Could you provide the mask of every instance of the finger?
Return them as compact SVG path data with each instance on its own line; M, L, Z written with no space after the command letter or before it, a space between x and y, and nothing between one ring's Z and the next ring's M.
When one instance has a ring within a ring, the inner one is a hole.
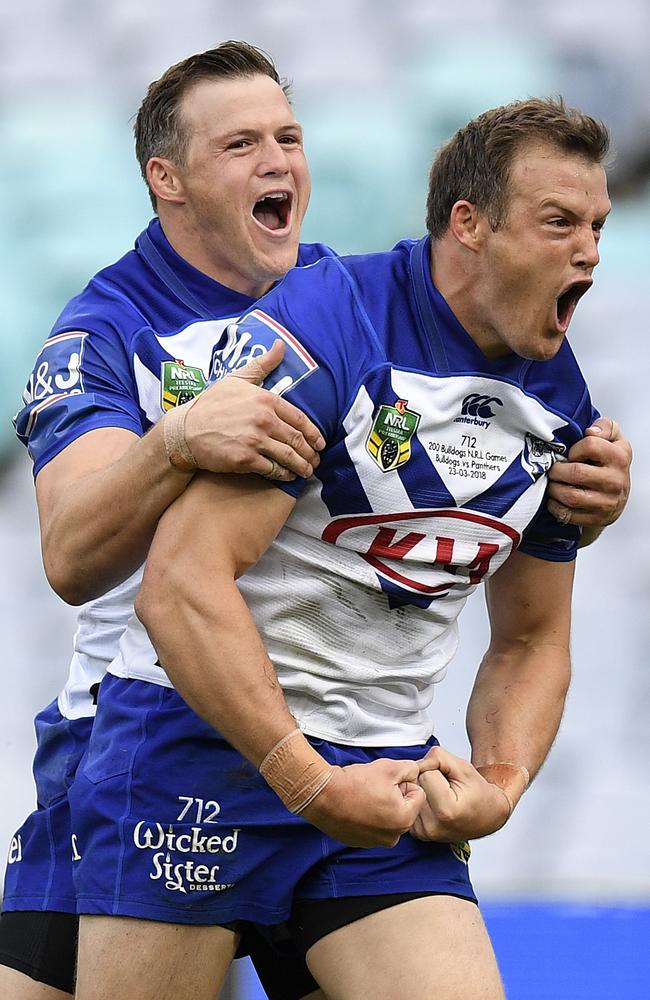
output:
M551 504L558 504L575 512L581 511L585 512L598 511L605 514L616 509L619 496L619 490L611 490L604 487L597 490L583 489L554 483L553 489L548 491L548 506L552 513Z
M273 344L270 349L263 354L255 357L248 361L246 365L227 377L239 378L257 385L261 385L264 380L281 362L284 356L285 346L282 340L278 339Z
M276 415L279 419L290 431L299 432L311 448L319 451L325 447L326 442L318 427L309 419L303 411L285 399L277 397L275 408Z
M588 464L581 462L562 463L554 465L549 474L549 484L563 484L579 490L592 490L600 492L606 491L617 492L627 480L627 469L623 455L610 456L600 464ZM616 446L607 444L608 449L612 449Z
M436 841L448 841L449 837L445 832L441 823L428 806L426 803L415 818L409 832L415 839L427 842Z
M472 765L466 760L457 756L440 746L436 746L419 762L420 769L420 773L431 770L440 770L445 776L464 777L473 771Z
M572 515L573 511L569 508L553 500L549 500L547 503L547 508L549 512L561 525L566 525L571 523Z
M399 783L399 788L404 798L411 798L415 795L422 802L424 799L424 795L422 790L417 782L404 781Z
M260 456L261 460L266 463L266 470L258 472L264 478L277 481L293 481L296 477L290 470L280 465L274 460L264 456Z
M302 475L310 475L320 462L319 453L308 443L300 432L275 421L268 430L269 438L264 447L264 452L284 466L293 468L293 470Z
M609 510L603 508L602 503L589 510L577 507L569 508L550 500L547 507L552 516L562 524L570 524L577 527L601 527L615 519L616 509L615 505Z
M404 784L409 785L413 784L417 786L419 771L419 762L410 760L399 761L395 761L384 758L386 769L389 775L395 783L401 786Z
M601 436L588 435L577 442L570 448L567 457L567 462L561 463L555 462L548 474L552 478L571 465L588 463L592 465L603 466L612 466L624 469L631 463L632 451L630 444L625 438L621 437L614 441L610 441Z
M284 469L294 478L300 476L306 479L310 477L319 461L315 454L312 462L308 461L292 449L273 440L269 439L260 445L259 461L253 460L252 471L264 476L269 472L269 463L275 462L278 467ZM274 476L274 478L286 478L288 477Z
M425 792L418 785L413 785L409 790L408 794L402 798L403 807L402 814L403 832L407 831L417 819L422 809L426 804Z
M457 796L446 777L439 770L425 772L420 775L419 783L425 795L428 806L435 813L439 810L449 807L450 803L455 804L457 800Z

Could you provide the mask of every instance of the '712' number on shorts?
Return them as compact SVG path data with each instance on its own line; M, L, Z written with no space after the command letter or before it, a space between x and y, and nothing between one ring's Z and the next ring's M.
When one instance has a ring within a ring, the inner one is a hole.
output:
M203 798L183 796L178 796L179 801L185 803L180 813L177 817L178 822L182 821L187 818L188 822L203 823L210 823L217 822L216 818L220 812L220 807L219 803L213 800L204 801Z

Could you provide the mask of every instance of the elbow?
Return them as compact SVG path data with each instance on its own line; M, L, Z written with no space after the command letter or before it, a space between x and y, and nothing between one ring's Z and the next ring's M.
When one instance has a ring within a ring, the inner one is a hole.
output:
M79 606L99 596L102 591L91 585L94 582L84 578L77 568L69 565L66 561L43 549L43 566L48 583L54 592L67 604L73 606Z
M149 634L152 642L159 633L165 622L171 622L173 618L173 603L172 596L174 585L170 579L168 570L160 567L152 569L151 565L147 562L142 582L134 604L135 613Z

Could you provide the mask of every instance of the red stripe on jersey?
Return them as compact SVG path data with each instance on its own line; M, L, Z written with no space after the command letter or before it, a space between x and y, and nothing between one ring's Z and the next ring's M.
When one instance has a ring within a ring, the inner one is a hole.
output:
M284 340L286 340L303 359L310 369L316 369L318 366L316 362L294 335L292 334L272 317L257 309L248 315L256 318L272 329Z

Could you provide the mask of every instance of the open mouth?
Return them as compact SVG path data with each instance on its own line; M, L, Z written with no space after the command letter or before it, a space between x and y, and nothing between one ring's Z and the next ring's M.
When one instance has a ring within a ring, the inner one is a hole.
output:
M558 329L562 332L566 332L568 328L575 310L580 299L588 290L591 286L591 280L584 280L573 284L562 293L558 297L556 301L556 317Z
M292 196L289 192L281 192L271 192L258 200L253 207L252 216L261 227L271 232L280 232L288 228L291 218Z

